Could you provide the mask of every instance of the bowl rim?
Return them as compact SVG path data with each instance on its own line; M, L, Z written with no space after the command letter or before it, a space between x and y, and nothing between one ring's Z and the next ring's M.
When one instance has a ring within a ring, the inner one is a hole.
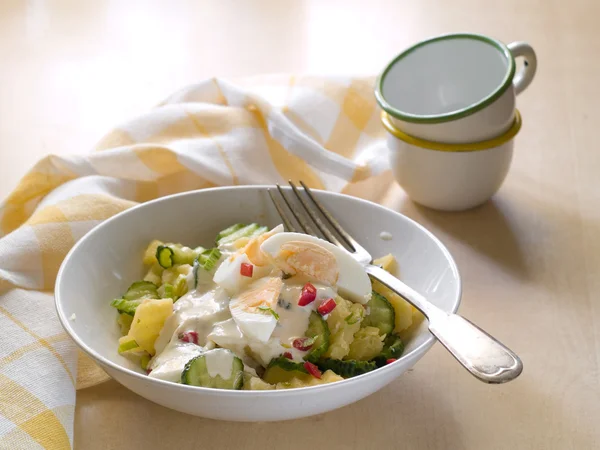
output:
M407 134L395 126L387 112L381 111L381 121L385 129L392 135L398 139L406 143L423 149L455 153L458 152L471 152L487 150L501 146L513 139L519 132L522 126L522 117L518 109L515 109L515 113L513 123L509 129L499 136L487 140L471 143L459 143L453 144L434 141L430 141L412 136Z
M200 189L161 197L132 207L117 214L100 223L85 234L71 249L67 254L60 267L56 279L54 293L54 302L61 326L82 351L102 366L107 366L123 375L138 378L141 382L152 383L172 389L182 389L189 392L202 392L208 394L234 396L255 396L259 395L274 396L283 396L303 392L321 390L343 385L347 386L358 383L385 371L393 370L394 363L382 367L358 376L340 381L313 386L286 389L257 391L253 390L232 390L191 386L153 378L122 366L107 359L85 343L72 328L60 301L60 287L64 280L64 271L73 255L84 242L109 223L119 219L122 215L134 213L138 209L147 205L170 201L174 198L197 195L203 192L215 192L219 191L251 189L259 191L274 187L271 185L244 185L240 186L230 186ZM446 257L457 282L457 294L454 299L449 312L456 313L461 303L462 291L462 282L459 270L451 254L444 244L431 232L412 219L398 212L371 201L335 192L313 189L317 195L330 195L334 197L349 197L355 201L367 203L379 208L392 211L411 223L426 234L442 251ZM408 353L402 355L397 362L417 356L419 360L435 342L435 338L429 331L429 335L423 343Z
M507 45L495 38L476 33L449 33L428 38L412 45L393 58L386 66L383 71L377 78L375 85L375 96L380 107L394 117L409 123L436 124L448 122L470 116L492 104L506 92L513 80L516 70L516 65L514 57ZM489 94L470 105L447 113L426 115L406 112L390 104L385 98L383 91L383 85L388 74L394 66L408 55L421 48L433 43L450 40L472 40L482 42L492 47L504 56L508 64L505 74L500 84Z

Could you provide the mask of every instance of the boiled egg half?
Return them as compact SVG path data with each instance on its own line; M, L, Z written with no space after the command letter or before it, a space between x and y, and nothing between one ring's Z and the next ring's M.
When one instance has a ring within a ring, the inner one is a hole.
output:
M261 244L270 237L283 232L283 226L279 225L268 232L250 239L243 248L225 258L216 271L214 275L213 280L216 284L225 289L230 295L234 295L246 288L252 281L263 277L269 274L272 268L269 264L268 260L260 251ZM252 265L252 277L242 275L242 264Z
M283 285L282 279L278 276L273 277L269 276L260 279L254 282L245 290L232 298L229 305L230 312L233 319L243 334L249 338L257 340L261 342L267 342L271 336L277 324L277 316L275 310Z
M328 242L312 236L298 233L287 232L273 235L264 241L260 248L263 253L269 255L273 264L290 275L300 275L338 288L341 295L354 302L365 304L371 299L371 282L362 265L347 252Z

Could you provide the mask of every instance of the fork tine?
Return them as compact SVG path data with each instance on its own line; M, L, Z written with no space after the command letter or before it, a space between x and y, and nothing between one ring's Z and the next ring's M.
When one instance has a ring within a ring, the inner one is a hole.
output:
M321 220L319 216L312 210L310 206L302 196L293 182L289 179L289 184L291 187L293 192L300 202L306 212L311 218L321 232L329 241L337 246L346 249L343 245L337 238L324 224Z
M363 247L359 244L348 234L319 201L315 198L310 189L306 186L304 182L300 180L299 181L303 188L305 192L320 212L328 221L331 225L343 239L349 247L356 251L363 250Z
M292 225L292 224L287 217L286 214L283 209L279 202L275 197L272 192L271 189L267 189L267 190L276 209L278 213L284 224L285 228L289 231L293 232L297 232L297 231L296 227Z
M299 216L294 210L294 209L289 201L282 188L277 183L276 186L281 196L285 202L288 208L296 220L300 225L304 232L304 233L318 237L319 237L314 231L307 221L301 214Z

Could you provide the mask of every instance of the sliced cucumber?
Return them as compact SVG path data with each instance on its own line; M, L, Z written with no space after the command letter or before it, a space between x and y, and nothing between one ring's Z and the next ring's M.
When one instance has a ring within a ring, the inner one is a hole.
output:
M270 384L276 384L282 382L287 382L296 377L308 374L308 372L304 367L302 363L297 363L285 357L281 356L271 360L262 378L266 382Z
M243 228L247 225L240 223L231 226L225 229L218 233L216 238L215 240L217 245L219 245L222 240L227 237L228 237L236 232L242 228Z
M136 310L138 306L142 301L141 299L137 300L126 300L122 298L118 298L120 299L115 299L109 304L116 308L119 313L134 316Z
M176 264L187 264L192 265L194 261L205 249L202 247L198 247L194 249L177 244L169 244L165 245L159 245L156 250L156 258L158 262L163 268L167 269Z
M402 340L398 335L394 334L389 334L384 341L384 347L380 355L379 355L372 360L378 365L376 366L381 367L387 364L387 360L391 359L395 359L399 358L402 354L404 350L404 346Z
M304 359L310 362L316 363L321 356L328 350L330 339L330 331L327 323L320 314L312 311L309 318L309 324L305 333L305 337L314 338L315 340L311 349L304 357Z
M215 248L207 249L200 253L196 260L199 267L207 271L211 271L215 266L221 257L221 253L219 249Z
M303 363L297 363L290 359L283 356L281 356L271 360L267 368L267 370L270 368L277 367L281 368L287 371L298 371L304 373L308 373L304 367Z
M205 352L201 355L194 358L187 363L182 373L181 378L182 384L212 388L227 389L237 390L242 388L243 382L243 372L244 366L242 360L236 356L230 351L222 348L219 348ZM222 377L220 371L226 367L227 378Z
M155 299L159 298L157 290L157 286L153 283L148 281L136 281L131 285L123 296L123 299L127 300L148 299Z
M256 223L248 224L239 224L236 224L229 227L219 233L216 238L216 245L219 246L230 244L243 237L255 237L268 231L268 227L260 225Z
M319 361L317 365L321 371L330 370L339 375L345 378L349 378L369 372L378 368L375 362L351 360L339 360L326 358Z
M161 245L157 247L156 254L156 258L161 267L166 268L170 268L174 264L173 260L174 250L170 247Z
M197 257L206 250L202 247L197 247L193 249L185 246L175 245L173 248L173 264L187 264L192 265Z
M369 315L365 316L361 323L361 327L370 326L379 328L382 335L391 333L393 331L395 324L395 310L389 301L383 296L373 291L372 296L367 305L369 309Z
M158 299L159 297L156 285L148 281L136 281L131 285L123 296L123 298L116 299L111 302L111 306L115 307L120 312L118 313L127 314L133 316L139 304L145 299Z
M215 267L222 255L220 251L216 248L206 250L200 254L198 258L194 261L193 270L194 283L194 287L197 288L199 283L199 279L206 279L206 274L200 276L198 272L201 269L206 272L211 272ZM209 277L212 279L212 276Z

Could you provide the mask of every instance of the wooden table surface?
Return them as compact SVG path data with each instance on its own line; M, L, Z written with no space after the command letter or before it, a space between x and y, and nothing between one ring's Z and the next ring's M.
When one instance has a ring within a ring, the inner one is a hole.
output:
M490 387L471 378L438 344L408 373L379 392L349 407L308 419L275 424L241 424L212 421L177 413L146 401L112 381L77 393L75 449L236 449L371 449L588 449L600 447L600 152L594 136L600 123L600 3L592 0L507 0L492 3L475 0L365 1L164 1L7 1L0 2L0 194L4 197L26 170L45 154L86 153L110 126L145 110L179 87L209 76L229 77L272 72L375 74L395 54L413 42L432 35L454 31L472 31L491 35L504 41L525 40L536 48L539 64L535 81L517 100L524 119L511 172L498 195L484 206L465 213L438 213L413 205L395 184L379 201L413 218L437 234L455 256L465 281L461 312L504 341L522 357L525 367L522 376L510 384Z

